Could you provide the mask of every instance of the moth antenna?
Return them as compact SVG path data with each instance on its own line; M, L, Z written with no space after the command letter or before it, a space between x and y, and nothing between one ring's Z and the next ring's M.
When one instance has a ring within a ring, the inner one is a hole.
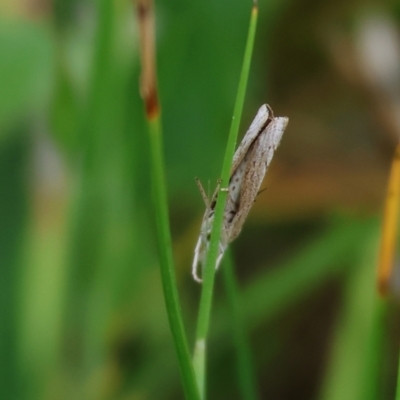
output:
M267 188L264 188L260 190L257 192L256 198L255 196L253 203L255 203L258 196L259 195L263 192L267 190Z
M267 190L267 188L262 188L264 189L259 190L257 194L257 196L261 194L263 192Z

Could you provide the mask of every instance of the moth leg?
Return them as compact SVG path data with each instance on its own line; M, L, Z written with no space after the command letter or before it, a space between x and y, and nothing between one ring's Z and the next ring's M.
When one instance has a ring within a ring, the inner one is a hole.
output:
M198 271L199 257L201 245L201 241L202 239L200 236L195 247L194 258L192 268L192 275L195 281L199 282L197 283L202 283L202 279L200 278L199 277L197 273Z
M210 209L211 207L210 200L207 195L199 179L196 176L195 180L199 190L207 209ZM217 182L217 186L211 198L212 199L216 199L217 194L220 189L221 179L218 179Z
M216 271L219 267L219 265L222 259L223 255L223 253L222 253L218 256L216 264Z
M195 180L198 187L201 195L205 204L205 205L208 210L210 206L210 202L208 196L207 196L203 187L199 179L196 176Z
M222 246L221 245L220 243L220 254L218 256L216 263L216 270L218 269L221 261L224 254L224 250Z
M218 192L219 192L222 180L220 179L217 180L217 185L215 190L212 196L212 199L216 199L217 197Z

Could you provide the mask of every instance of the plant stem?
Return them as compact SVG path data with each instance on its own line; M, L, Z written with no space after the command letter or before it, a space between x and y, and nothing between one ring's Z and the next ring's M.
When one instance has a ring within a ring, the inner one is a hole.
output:
M376 390L375 384L377 379L375 365L380 356L380 334L376 335L382 325L378 318L376 297L375 276L375 257L378 244L378 239L376 231L365 243L364 249L360 256L357 268L351 272L348 279L344 301L344 307L338 322L332 348L331 359L322 389L321 400L347 400L375 398L368 393Z
M223 219L223 215L227 194L226 189L229 183L231 165L235 148L244 99L248 78L255 35L258 12L258 7L254 4L252 10L244 58L242 68L230 131L222 169L221 189L218 195L213 225L211 235L209 250L207 254L204 271L203 282L197 326L196 339L193 362L201 398L205 397L205 368L207 339L211 309L215 272L215 268L218 251Z
M138 0L137 5L137 15L139 27L142 69L141 92L146 110L151 151L151 172L156 224L160 257L160 267L164 297L170 327L174 342L179 364L186 399L199 399L199 395L183 322L175 276L169 222L167 193L165 181L162 142L161 115L157 85L155 47L155 22L153 2L149 0Z
M396 400L400 400L400 356L399 359L398 370L397 381L396 396Z
M223 274L226 293L230 319L237 360L238 379L239 389L244 400L254 400L258 399L254 367L249 339L244 318L241 298L233 267L232 253L228 250L223 267Z
M193 366L191 362L189 349L184 327L176 282L172 252L172 243L170 234L165 180L164 176L160 118L158 114L155 118L149 119L148 123L151 145L152 179L153 183L153 192L160 258L160 267L164 296L170 327L178 357L179 364L182 377L185 394L187 399L198 399L199 395L197 389Z

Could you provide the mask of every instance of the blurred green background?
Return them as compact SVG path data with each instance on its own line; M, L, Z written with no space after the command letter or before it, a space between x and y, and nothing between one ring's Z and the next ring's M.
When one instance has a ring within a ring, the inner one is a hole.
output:
M183 399L183 395L163 301L158 264L150 186L148 138L139 91L138 33L131 1L3 0L0 4L0 387L1 399ZM269 1L261 1L256 43L242 123L244 132L261 104L269 103L277 116L288 116L291 120L254 208L239 238L231 245L242 296L241 301L251 342L259 399L394 399L396 385L399 320L395 301L382 302L376 298L375 277L382 210L390 164L399 131L400 68L399 3L378 1ZM189 341L193 343L200 289L191 277L190 268L204 207L194 181L196 175L212 190L219 176L238 82L248 25L251 1L156 1L158 74L161 97L169 204L178 284ZM219 272L215 292L208 365L209 399L240 399L226 293Z

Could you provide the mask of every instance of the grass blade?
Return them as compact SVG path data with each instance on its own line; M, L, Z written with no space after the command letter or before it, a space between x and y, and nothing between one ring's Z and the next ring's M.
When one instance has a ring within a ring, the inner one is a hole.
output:
M359 254L365 247L365 243L371 235L375 234L378 228L378 221L374 218L369 219L332 222L331 226L317 238L311 241L300 251L294 257L290 257L286 262L282 262L279 267L259 274L250 281L242 291L243 303L252 305L246 309L246 321L248 329L254 329L262 323L269 321L290 307L316 288L325 280L343 273L343 269L348 267L350 262L359 260ZM213 330L216 337L222 337L224 331L229 324L226 317L227 313L225 305L220 304L217 308L215 314L216 325Z
M339 322L332 349L331 360L325 380L321 398L325 400L351 400L371 398L366 396L366 386L371 389L370 382L366 382L366 376L370 375L369 366L374 370L374 364L371 357L371 346L376 342L374 328L377 318L375 318L377 309L375 281L375 256L377 248L377 238L375 233L365 247L364 253L360 258L359 265L352 273L348 282L345 297L344 309Z
M378 274L378 287L379 291L382 296L386 295L388 290L389 281L392 271L395 253L398 227L399 221L398 217L399 213L400 191L400 144L398 144L396 148L392 163L387 192L382 229L380 252Z
M243 312L241 297L233 268L233 263L231 251L227 251L222 268L231 324L232 332L235 348L237 361L238 379L239 389L244 400L254 400L258 399L256 384L256 378L254 369L254 365L251 348Z
M209 249L206 258L198 319L197 323L196 340L194 354L194 363L196 376L202 399L205 393L205 377L206 347L212 301L215 272L215 268L218 252L221 231L223 219L223 215L227 194L223 189L228 187L231 165L236 144L239 127L249 72L254 42L258 13L258 9L255 3L252 9L250 23L244 57L242 68L230 131L229 137L224 159L221 177L222 182L215 210L215 216L211 236Z
M165 181L162 142L162 134L156 80L154 30L154 11L152 2L148 0L142 0L137 3L137 12L140 31L142 68L141 90L146 109L146 114L150 139L151 157L151 171L154 203L160 259L160 267L164 296L170 327L174 342L179 364L185 394L188 399L199 399L194 372L184 327L176 281L172 252L172 242L170 234L167 194Z

